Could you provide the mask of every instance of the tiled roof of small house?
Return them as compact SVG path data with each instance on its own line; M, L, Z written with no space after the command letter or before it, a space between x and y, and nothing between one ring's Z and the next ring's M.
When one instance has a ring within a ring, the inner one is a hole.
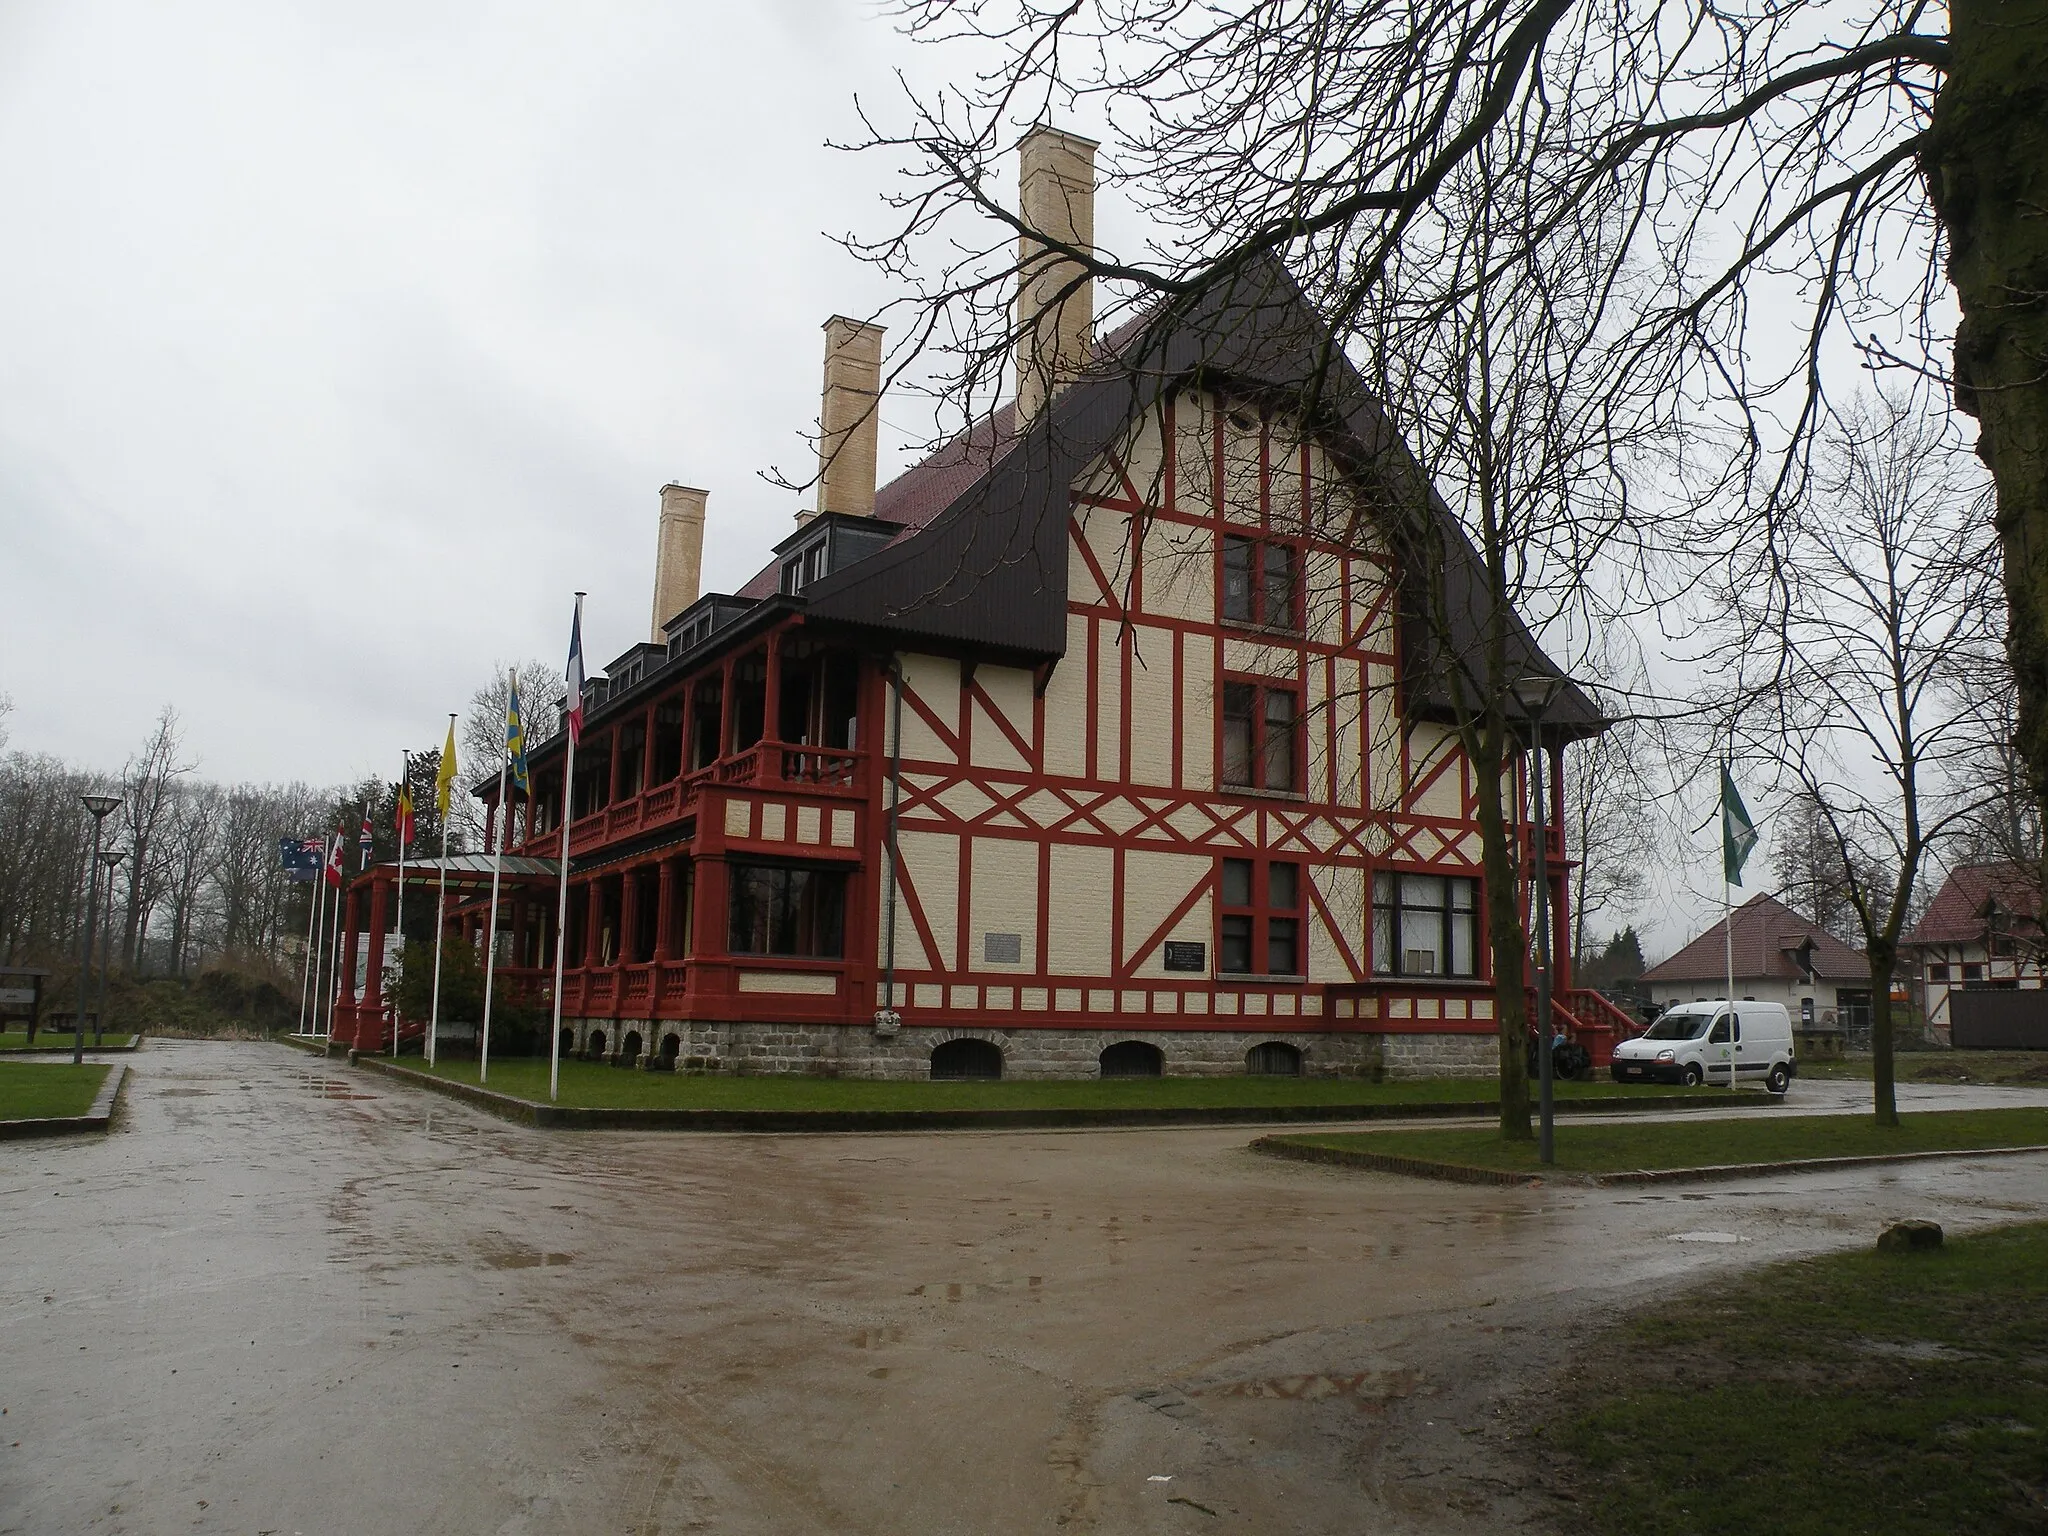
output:
M2029 925L2038 921L2040 898L2037 872L2022 863L1996 862L1961 866L1950 873L1927 910L1902 942L1909 944L1965 943L1983 940L1993 906Z
M1769 894L1759 894L1734 910L1732 917L1733 972L1737 980L1797 979L1803 974L1795 955L1806 942L1812 942L1812 967L1814 975L1833 981L1868 977L1868 962L1863 952L1832 936ZM1674 955L1643 972L1646 983L1724 980L1727 974L1727 946L1731 935L1724 935L1724 924L1718 920Z

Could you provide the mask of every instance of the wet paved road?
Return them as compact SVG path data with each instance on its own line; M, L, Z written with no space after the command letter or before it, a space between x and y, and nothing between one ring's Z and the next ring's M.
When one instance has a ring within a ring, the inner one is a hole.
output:
M157 1043L135 1056L123 1127L107 1139L0 1146L0 1532L876 1532L1484 1531L1529 1513L1467 1438L1522 1354L1538 1358L1627 1297L1705 1268L1867 1241L1884 1220L1929 1213L1954 1228L2048 1213L2048 1158L1988 1159L1662 1192L1469 1189L1280 1163L1246 1154L1244 1129L792 1138L534 1132L274 1046ZM1911 1089L1921 1104L2043 1102L2019 1090ZM1859 1103L1859 1087L1810 1083L1797 1091L1812 1106Z

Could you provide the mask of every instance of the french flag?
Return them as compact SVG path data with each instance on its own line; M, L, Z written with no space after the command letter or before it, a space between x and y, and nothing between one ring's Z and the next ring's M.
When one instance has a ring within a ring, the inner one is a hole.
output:
M567 690L567 718L572 743L579 742L583 725L583 703L585 675L580 629L582 594L576 595L565 675Z

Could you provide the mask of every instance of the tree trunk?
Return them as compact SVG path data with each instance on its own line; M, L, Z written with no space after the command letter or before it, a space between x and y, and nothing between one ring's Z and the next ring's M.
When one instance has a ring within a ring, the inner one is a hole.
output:
M1955 350L1956 403L1980 422L1978 452L1994 478L2009 614L2008 649L2018 688L2017 742L2036 797L2048 804L2048 216L2048 0L1950 0L1952 66L1936 102L1925 164L1930 193L1947 240L1949 274L1962 309Z
M1873 1065L1873 1102L1876 1121L1880 1126L1895 1127L1899 1124L1896 1102L1892 999L1892 981L1897 948L1881 940L1870 945L1867 953L1871 988L1871 1018Z
M1485 767L1475 763L1475 774L1482 776L1478 800L1489 946L1495 965L1494 991L1499 1047L1500 1130L1506 1140L1529 1140L1532 1134L1526 1058L1528 1038L1525 956L1527 940L1519 914L1518 862L1509 846L1500 794L1501 764L1494 763L1490 781L1495 791L1488 793Z

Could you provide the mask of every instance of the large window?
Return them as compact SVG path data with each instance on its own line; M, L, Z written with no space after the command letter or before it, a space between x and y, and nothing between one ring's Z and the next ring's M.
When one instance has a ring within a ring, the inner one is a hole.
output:
M1303 866L1292 861L1228 859L1221 860L1218 974L1230 975L1304 976L1305 956L1303 945Z
M1222 779L1225 786L1291 792L1300 791L1299 709L1296 692L1288 687L1249 682L1225 682L1223 689L1222 725L1223 737Z
M1477 923L1478 881L1470 878L1380 870L1374 877L1374 969L1384 975L1469 977L1477 974Z
M1222 615L1226 621L1261 627L1294 629L1299 627L1298 573L1299 563L1295 547L1283 542L1228 535L1223 539L1223 576Z
M729 948L732 953L837 959L843 955L846 876L843 871L795 866L735 863L731 864Z

